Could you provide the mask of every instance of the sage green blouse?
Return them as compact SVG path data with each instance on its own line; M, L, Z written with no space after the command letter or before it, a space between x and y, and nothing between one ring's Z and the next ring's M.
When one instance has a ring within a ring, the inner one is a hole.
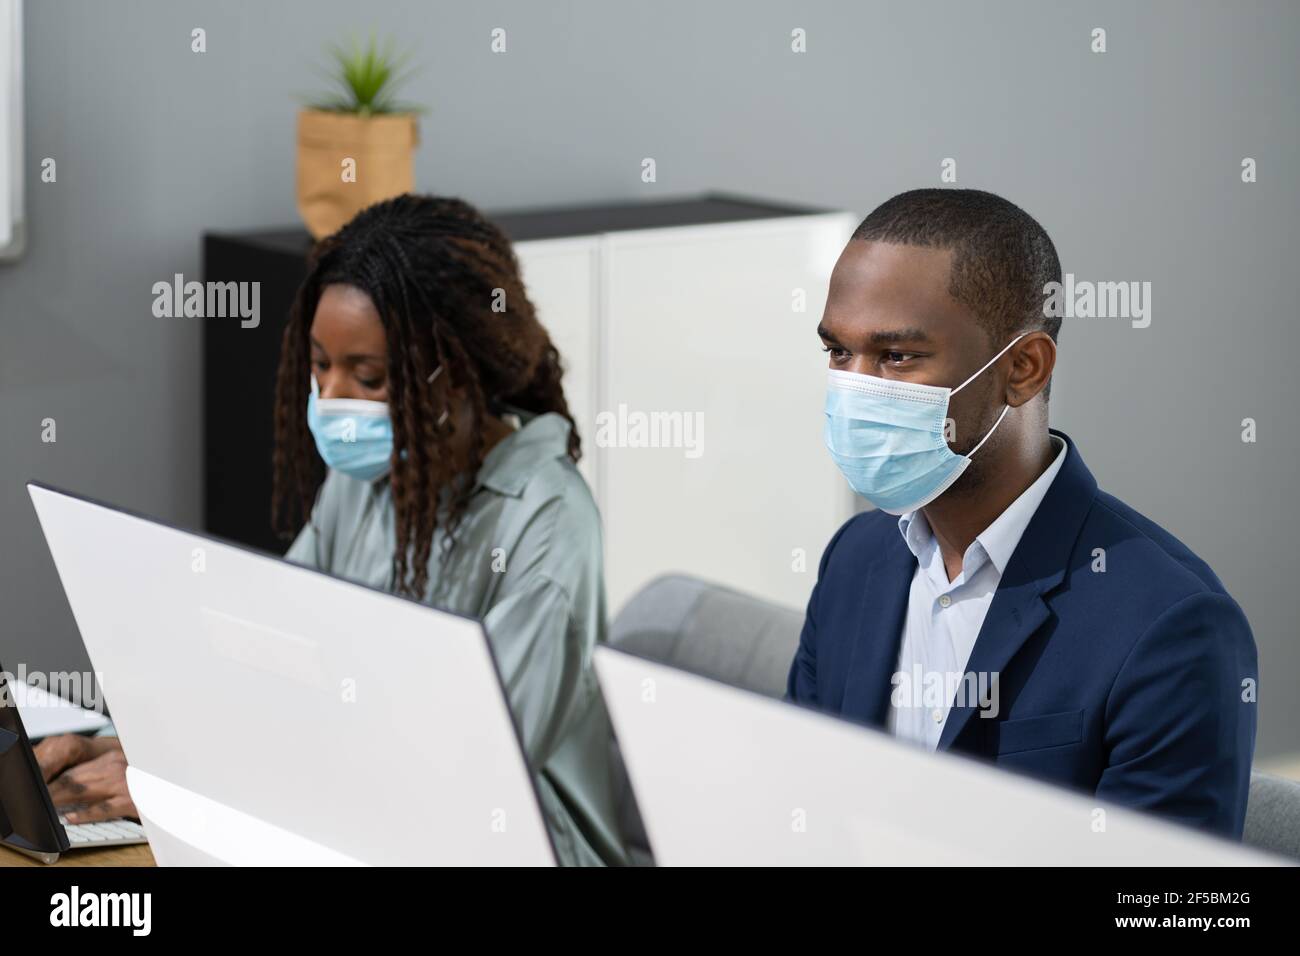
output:
M439 558L444 535L440 527L434 538L425 602L484 621L532 767L561 864L623 864L629 861L619 829L611 729L592 666L593 646L604 640L606 614L599 515L587 485L566 453L570 424L555 412L533 416L517 411L523 425L491 449L482 464L467 509L456 532L456 545L444 564ZM387 478L366 482L329 470L309 521L285 555L289 560L386 590L395 591L392 566L396 546L394 508Z

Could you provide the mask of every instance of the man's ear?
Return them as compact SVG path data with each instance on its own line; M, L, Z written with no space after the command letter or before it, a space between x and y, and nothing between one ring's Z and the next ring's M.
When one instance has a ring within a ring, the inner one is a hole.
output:
M1011 353L1013 357L1012 371L1007 384L1005 402L1012 407L1019 407L1029 402L1046 388L1054 369L1056 357L1056 344L1046 332L1036 331L1028 334L1013 346Z

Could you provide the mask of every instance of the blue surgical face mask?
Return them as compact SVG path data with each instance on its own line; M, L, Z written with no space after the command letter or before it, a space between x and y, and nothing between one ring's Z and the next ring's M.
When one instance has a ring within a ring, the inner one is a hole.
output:
M950 388L906 382L839 370L830 369L825 414L824 440L835 462L856 492L885 513L899 515L921 508L943 494L969 466L971 457L996 429L1010 407L1005 405L995 424L968 455L957 455L948 445L944 433L950 398L986 370L1026 333L1021 333L961 385Z
M319 452L328 467L360 480L373 480L385 474L390 467L393 448L392 427L387 403L353 399L320 399L317 381L313 375L307 410L308 424Z

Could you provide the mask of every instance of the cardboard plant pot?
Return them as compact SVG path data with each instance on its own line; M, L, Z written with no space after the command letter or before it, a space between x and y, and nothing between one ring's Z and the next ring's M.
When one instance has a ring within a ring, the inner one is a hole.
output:
M338 230L360 210L387 198L414 190L413 160L419 132L414 114L389 114L370 116L306 109L299 112L297 136L297 206L310 235L317 240ZM355 161L355 181L350 181L344 162L349 159Z

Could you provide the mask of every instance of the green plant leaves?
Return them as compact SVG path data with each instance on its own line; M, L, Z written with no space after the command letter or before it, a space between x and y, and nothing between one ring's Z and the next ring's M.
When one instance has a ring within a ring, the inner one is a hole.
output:
M331 44L328 49L333 63L327 74L338 90L309 103L312 108L326 111L354 113L361 116L424 112L423 108L399 102L394 97L394 90L416 72L409 65L410 53L395 54L392 37L387 38L381 47L373 33L364 45L354 36L349 45Z

